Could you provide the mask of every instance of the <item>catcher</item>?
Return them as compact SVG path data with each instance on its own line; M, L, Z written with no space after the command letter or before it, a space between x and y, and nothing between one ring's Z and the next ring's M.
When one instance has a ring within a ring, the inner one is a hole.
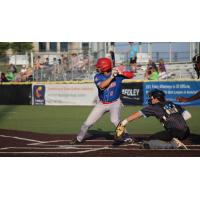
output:
M148 93L149 98L148 101L149 106L142 108L140 111L133 113L125 119L119 123L116 129L115 134L115 140L120 140L123 136L125 128L129 121L133 121L141 117L148 117L153 116L157 118L164 126L165 130L158 134L155 135L161 135L161 138L155 138L152 136L149 141L143 142L143 147L150 149L174 149L181 148L185 149L187 148L180 140L186 139L190 134L189 128L186 123L187 119L191 118L191 114L180 106L173 103L173 102L165 100L165 94L163 91L155 89Z

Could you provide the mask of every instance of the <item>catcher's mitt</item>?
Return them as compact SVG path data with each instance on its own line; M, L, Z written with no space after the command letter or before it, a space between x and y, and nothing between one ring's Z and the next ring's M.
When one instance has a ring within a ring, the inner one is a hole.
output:
M122 140L125 133L125 126L122 125L120 121L115 130L114 139L117 140Z

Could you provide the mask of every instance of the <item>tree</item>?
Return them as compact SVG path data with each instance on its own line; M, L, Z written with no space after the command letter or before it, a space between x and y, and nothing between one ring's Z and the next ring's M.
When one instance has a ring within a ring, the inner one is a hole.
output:
M32 42L14 42L10 44L10 47L14 53L20 53L25 54L23 53L29 52L33 49L33 45Z
M0 42L0 55L4 55L9 48L10 47L10 43L8 42Z

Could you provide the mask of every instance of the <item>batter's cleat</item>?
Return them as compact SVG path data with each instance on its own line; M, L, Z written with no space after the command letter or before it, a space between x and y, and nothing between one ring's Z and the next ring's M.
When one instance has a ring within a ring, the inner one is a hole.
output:
M176 147L176 149L188 149L186 145L182 143L179 139L175 138L174 139L173 137L172 142L175 143Z
M123 140L124 143L128 143L129 144L133 143L133 139L127 134L129 133L125 133Z
M83 142L82 140L81 142L77 140L77 138L74 139L69 142L70 145L75 145L84 143Z
M124 141L122 140L115 140L112 145L113 147L117 147L124 144Z

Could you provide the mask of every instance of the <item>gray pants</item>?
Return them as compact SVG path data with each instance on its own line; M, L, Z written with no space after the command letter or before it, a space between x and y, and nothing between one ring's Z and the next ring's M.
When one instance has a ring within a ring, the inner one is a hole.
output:
M186 132L175 130L170 132L164 131L159 132L151 136L150 135L149 141L145 141L144 144L146 144L151 149L177 149L177 145L173 138L177 138L177 139L181 140L189 136L190 133L189 128L185 131Z
M93 109L86 120L81 127L81 129L77 137L78 142L79 141L82 141L85 137L87 133L87 130L96 122L102 117L105 112L109 112L110 114L110 120L114 125L116 127L120 121L120 115L121 105L121 101L119 98L118 100L112 103L108 104L103 104L102 102L98 102Z
M147 146L151 149L177 149L177 144L172 140L168 142L167 141L159 140L148 140L150 141L146 141L145 140L144 145L149 145Z

